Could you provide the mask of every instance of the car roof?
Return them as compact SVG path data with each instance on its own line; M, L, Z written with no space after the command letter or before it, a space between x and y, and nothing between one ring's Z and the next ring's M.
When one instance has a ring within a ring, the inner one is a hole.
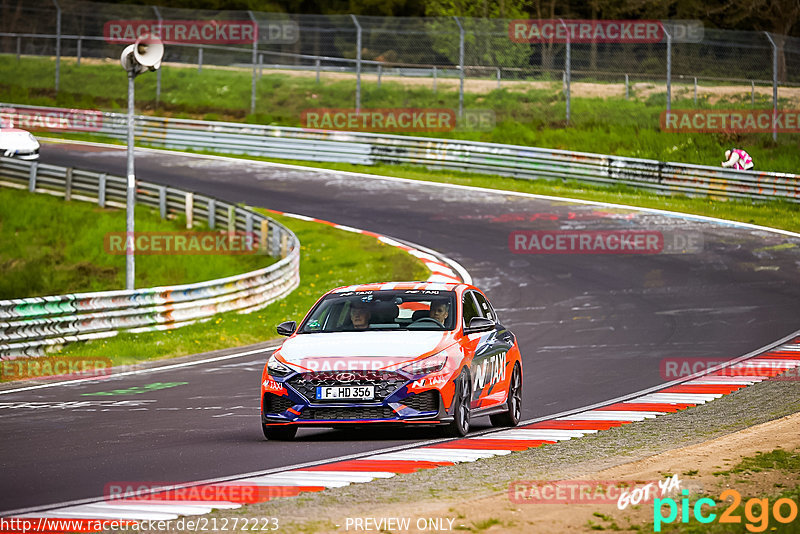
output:
M469 287L468 284L460 283L450 283L417 281L405 281L403 282L382 282L344 286L332 290L328 293L341 293L353 291L367 291L390 290L425 290L454 291L460 287Z

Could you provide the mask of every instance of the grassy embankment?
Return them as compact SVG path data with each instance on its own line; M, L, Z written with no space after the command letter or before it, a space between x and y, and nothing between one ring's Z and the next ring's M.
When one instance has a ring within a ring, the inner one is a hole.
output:
M798 134L781 134L776 144L769 134L715 134L667 133L660 130L659 117L665 106L665 93L633 94L632 98L583 98L573 94L571 107L572 125L564 128L565 100L560 83L553 83L551 89L520 90L520 85L486 92L466 92L464 102L466 109L492 109L496 114L496 128L486 132L430 133L435 137L447 137L711 165L718 165L725 150L733 145L742 146L752 154L759 169L786 172L798 172ZM160 106L155 110L155 75L146 75L137 79L137 109L143 112L177 117L243 121L262 124L301 126L301 111L311 108L345 108L354 106L354 79L331 78L318 85L312 76L267 73L258 81L256 114L249 114L251 75L249 69L219 69L206 66L200 74L195 68L162 67L162 89ZM124 111L126 104L126 79L115 61L102 64L85 62L79 67L71 60L61 61L61 89L57 95L53 92L54 61L46 58L23 58L19 64L13 55L0 56L0 101L40 105ZM441 87L435 94L429 86L407 85L400 79L385 78L380 89L374 81L362 82L362 108L414 107L419 108L459 108L457 90ZM750 93L744 90L741 94L717 97L711 105L707 94L700 98L699 108L750 109ZM689 93L676 88L673 109L695 108ZM757 94L756 108L771 109L771 100ZM780 108L791 108L794 104L783 98Z
M171 357L259 342L275 336L275 325L286 319L299 320L321 294L332 287L378 280L428 278L427 269L412 256L369 237L335 229L328 226L266 213L294 231L301 242L301 287L280 302L249 314L226 313L215 316L211 321L169 331L138 334L123 334L106 340L68 345L60 353L66 355L111 357L116 366L167 356ZM108 255L102 246L105 232L124 231L124 211L101 208L77 200L68 204L57 198L2 188L0 192L0 241L5 244L0 254L3 276L0 280L2 298L124 288L125 255ZM237 274L268 265L274 260L266 256L186 255L137 256L137 288L196 281ZM185 221L160 221L159 214L140 208L137 212L137 231L178 231L185 227Z

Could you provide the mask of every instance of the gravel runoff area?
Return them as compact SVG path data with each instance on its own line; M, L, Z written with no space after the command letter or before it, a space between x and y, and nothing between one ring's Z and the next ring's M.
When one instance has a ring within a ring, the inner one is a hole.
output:
M441 530L412 528L410 532L457 530L465 531L520 532L547 531L530 528L531 524L490 520L480 523L470 522L465 515L493 502L498 513L505 509L524 513L525 505L512 505L507 497L510 483L519 480L550 480L588 478L605 470L699 443L730 443L725 459L713 459L715 467L730 464L739 449L743 429L796 414L777 423L782 432L768 434L772 443L761 443L764 452L783 443L790 447L800 437L800 432L785 432L786 428L798 429L800 423L800 385L795 378L791 380L771 379L737 391L709 403L675 413L602 431L596 434L490 459L420 471L365 483L251 505L234 510L216 511L205 518L277 518L281 533L342 532L369 531L346 525L347 518L409 517L413 526L419 518L437 517L442 519ZM692 473L691 454L681 472ZM713 452L699 452L700 456L720 455L718 444ZM794 473L789 484L800 485L800 474ZM410 530L384 529L383 532L406 532ZM765 425L762 434L771 430Z

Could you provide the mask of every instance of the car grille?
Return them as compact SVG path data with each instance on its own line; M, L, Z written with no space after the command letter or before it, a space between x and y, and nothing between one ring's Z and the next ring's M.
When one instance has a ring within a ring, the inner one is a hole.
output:
M304 409L299 418L301 420L350 420L373 419L392 419L398 416L390 406L378 406L376 407L311 407Z
M347 385L352 386L374 386L375 396L374 401L382 401L407 381L403 376L395 372L375 370L356 370L352 371L323 371L303 373L292 377L287 383L312 402L342 402L335 399L316 401L316 387L323 386ZM352 380L344 382L338 376L345 374L354 374Z
M406 406L422 412L433 411L438 411L439 407L439 393L435 390L429 390L418 394L409 396L399 401Z
M280 414L292 407L295 403L286 396L279 396L267 393L265 393L263 403L264 413L276 414Z

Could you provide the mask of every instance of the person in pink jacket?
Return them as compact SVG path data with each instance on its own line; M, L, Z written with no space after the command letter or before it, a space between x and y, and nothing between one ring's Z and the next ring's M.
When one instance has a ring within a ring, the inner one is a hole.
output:
M752 157L748 153L743 150L734 148L725 152L726 161L723 161L721 165L726 168L731 167L737 170L752 170L754 166Z

